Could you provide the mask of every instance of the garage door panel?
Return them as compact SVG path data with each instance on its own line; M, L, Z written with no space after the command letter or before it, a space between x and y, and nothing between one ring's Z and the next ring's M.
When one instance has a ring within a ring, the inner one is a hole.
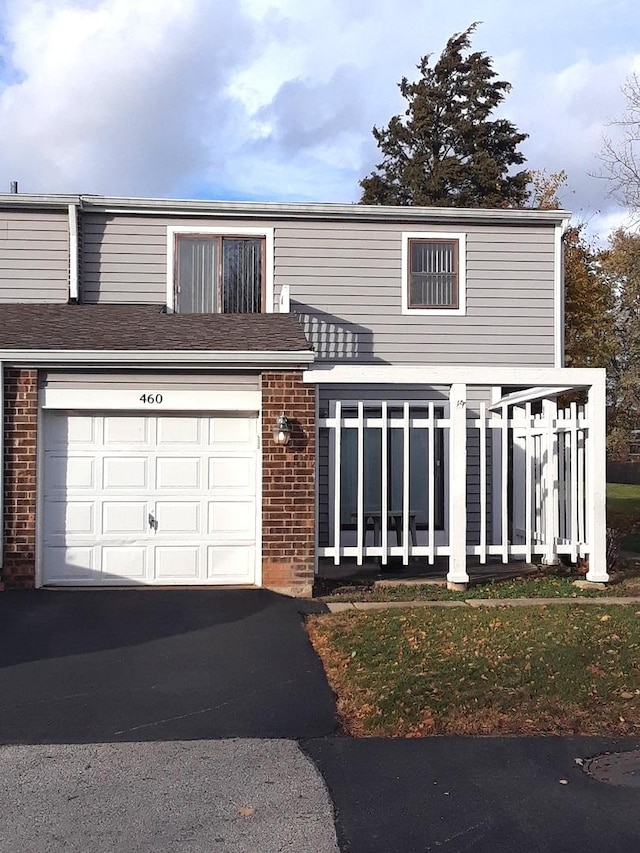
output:
M157 417L157 446L163 448L170 446L187 447L191 448L200 446L202 442L202 419L195 417Z
M49 576L53 582L65 582L69 583L86 582L99 582L99 572L95 567L95 554L93 546L63 546L55 546L47 548L47 568Z
M254 580L255 566L255 548L251 546L243 547L227 547L207 546L207 579L221 583L250 583Z
M147 456L118 456L110 455L103 458L103 488L105 492L126 490L133 489L146 492L149 488L149 460Z
M142 583L146 581L147 575L147 547L142 545L136 546L132 545L124 546L102 546L101 551L102 581L114 583L118 581L136 581Z
M54 495L60 492L66 494L73 489L95 491L97 486L96 477L96 459L89 456L80 456L70 457L56 453L47 453L45 461L46 465L45 484L45 495Z
M150 446L150 433L152 422L148 417L124 416L109 416L104 418L104 445L108 448L119 446L127 447L134 446Z
M252 540L255 535L255 502L247 500L239 501L222 500L216 501L209 501L208 510L208 534L219 540L233 539L238 540Z
M201 520L200 502L190 501L157 501L155 515L157 522L157 531L160 536L168 536L175 533L199 536Z
M160 582L173 583L196 581L200 581L200 556L201 548L197 546L175 546L155 546L155 579Z
M255 419L236 417L217 417L211 419L209 423L209 444L213 447L219 446L246 445L253 447L257 443L256 424Z
M105 501L102 506L102 534L107 535L137 534L141 536L146 534L149 528L148 519L148 503L139 501Z
M96 534L94 506L93 502L67 500L49 500L47 507L47 525L46 536L64 536L68 534L89 536Z
M201 475L202 459L198 457L186 457L173 456L169 457L157 457L156 462L156 487L158 491L185 490L199 490L201 485Z
M96 440L96 423L94 419L79 415L55 414L48 415L47 434L47 444L50 449L59 449L82 445L94 445Z
M255 488L255 457L224 457L220 456L209 458L209 468L208 485L209 489L222 489L241 490L253 492Z

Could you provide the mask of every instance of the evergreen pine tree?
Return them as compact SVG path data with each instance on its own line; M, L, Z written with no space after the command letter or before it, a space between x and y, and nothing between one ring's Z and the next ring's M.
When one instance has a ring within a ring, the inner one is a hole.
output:
M404 77L398 86L407 103L406 113L393 117L386 128L374 127L372 132L383 156L373 173L359 182L363 190L360 204L412 205L498 208L523 206L528 196L529 173L525 170L510 174L510 167L526 161L518 147L527 137L506 119L492 119L492 115L511 87L507 81L497 80L491 58L482 52L470 52L471 36L477 26L474 22L467 30L451 37L437 62L431 68L430 55L424 56L418 66L420 77L415 83Z

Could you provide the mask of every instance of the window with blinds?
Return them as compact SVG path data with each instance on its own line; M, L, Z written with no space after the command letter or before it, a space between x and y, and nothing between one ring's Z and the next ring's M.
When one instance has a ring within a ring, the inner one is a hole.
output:
M410 239L408 257L409 264L408 279L408 307L421 309L458 308L459 302L459 244L457 240L420 239Z
M261 313L264 309L264 238L257 238L217 235L181 234L176 236L176 250L175 303L178 313Z

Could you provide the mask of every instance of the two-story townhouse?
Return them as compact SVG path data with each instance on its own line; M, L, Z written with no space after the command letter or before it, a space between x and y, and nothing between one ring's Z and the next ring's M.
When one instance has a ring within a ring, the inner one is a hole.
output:
M250 584L307 595L324 560L332 564L447 559L449 583L465 584L472 561L544 558L552 563L561 554L589 559L589 579L606 582L604 502L604 372L563 368L562 235L569 217L565 211L396 208L325 204L272 204L11 194L0 196L0 358L3 422L0 438L4 462L0 570L7 586L160 584ZM569 389L583 389L589 403L558 412L556 397Z

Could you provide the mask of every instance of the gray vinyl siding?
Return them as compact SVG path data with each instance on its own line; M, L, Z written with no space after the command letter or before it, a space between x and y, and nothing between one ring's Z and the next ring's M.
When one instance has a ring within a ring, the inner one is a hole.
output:
M115 372L111 371L79 371L50 371L41 375L41 386L46 388L80 390L92 389L109 390L122 390L144 388L150 391L190 390L217 391L260 390L260 375L256 373L192 373L159 371L153 373L134 371Z
M464 363L554 365L554 228L546 226L488 225L441 226L385 225L377 223L325 224L304 227L297 223L286 235L279 232L276 242L276 285L289 284L293 308L303 316L304 328L322 359L398 364L407 363L451 364ZM401 307L402 270L401 266L402 232L421 231L463 232L466 236L466 314L462 316L403 315Z
M66 211L1 210L0 215L0 302L68 302L69 248L68 217Z
M331 402L380 401L424 401L433 400L438 404L448 403L449 389L436 387L404 385L385 386L381 385L351 385L319 385L318 406L321 418L329 416ZM479 430L470 424L467 433L467 543L471 545L479 543L480 519L480 449ZM318 521L319 545L324 546L332 542L333 536L329 514L331 502L330 491L333 487L329 453L329 430L321 430L318 445L318 492L319 498ZM489 404L491 400L491 389L487 387L467 386L467 413L469 420L478 416L481 402ZM487 534L491 529L491 467L492 449L491 438L487 429Z
M552 366L554 362L554 229L553 225L486 224L435 225L381 222L230 220L142 215L85 214L83 218L83 266L82 299L86 302L165 303L167 291L167 226L232 228L261 226L274 228L275 302L283 285L289 285L293 311L297 312L320 360L394 364L417 363ZM466 314L462 316L402 315L401 273L402 231L450 232L466 234Z
M165 304L167 288L167 225L179 223L163 217L131 216L114 216L84 213L83 218L83 227L82 301L88 303L142 303ZM200 222L203 226L212 223Z

